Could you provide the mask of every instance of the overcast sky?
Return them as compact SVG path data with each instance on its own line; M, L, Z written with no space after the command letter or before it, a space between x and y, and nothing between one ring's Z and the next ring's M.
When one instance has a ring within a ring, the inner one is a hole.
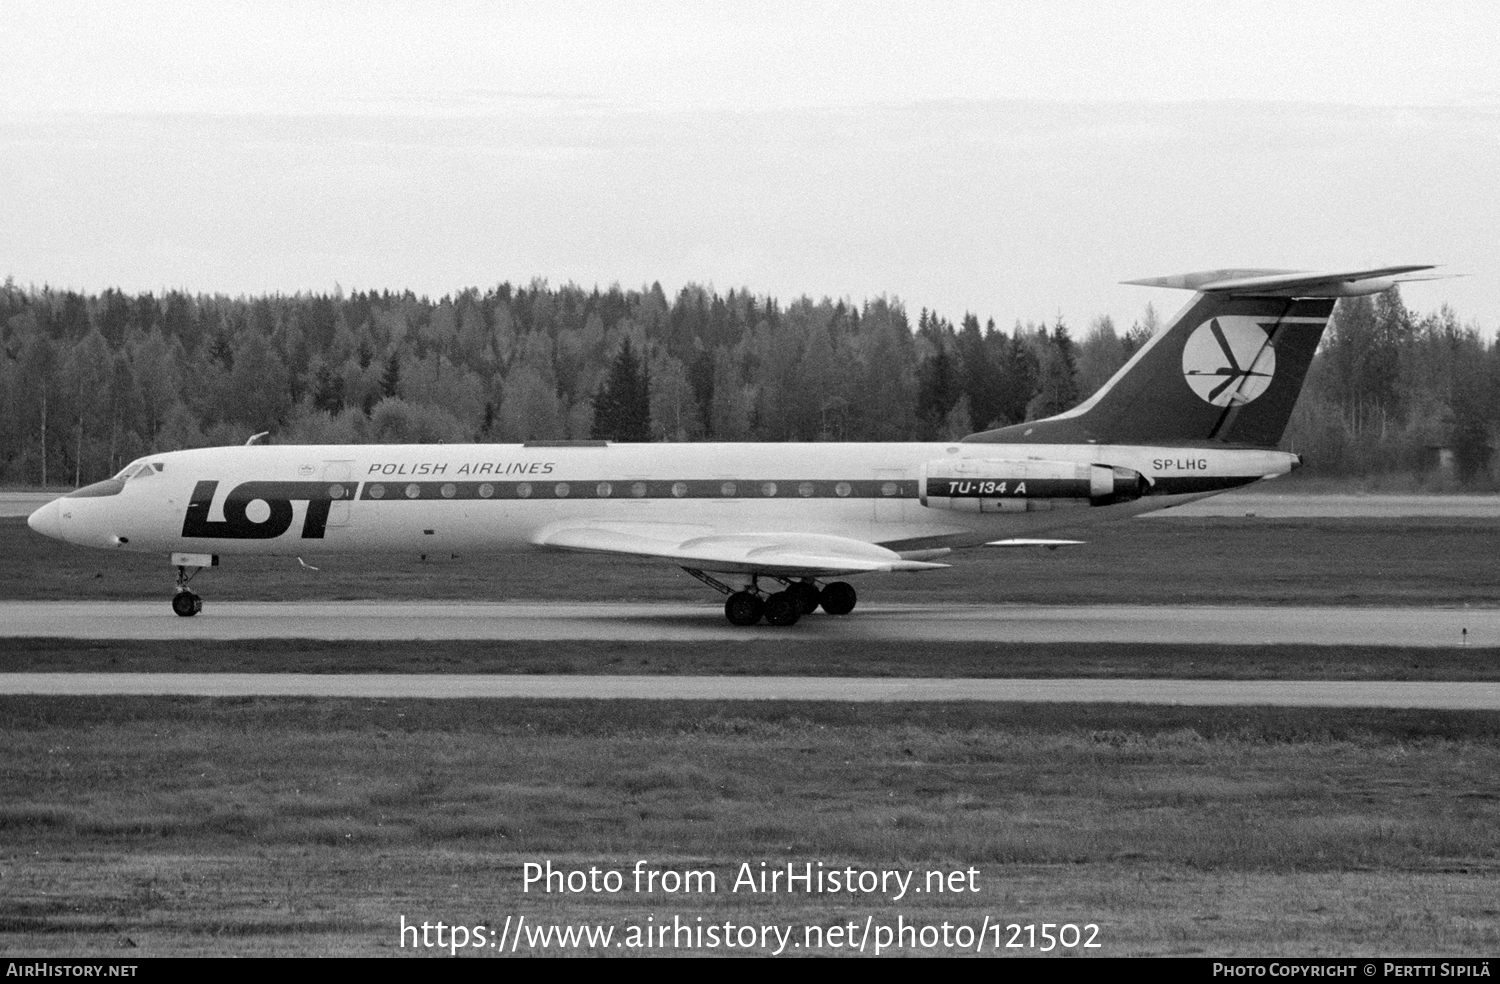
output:
M777 296L900 297L913 314L924 305L957 320L967 310L1002 323L1063 316L1079 331L1100 312L1127 326L1149 299L1170 312L1186 297L1116 281L1227 265L1314 268L1430 261L1471 277L1406 288L1407 303L1426 311L1445 301L1490 332L1500 325L1500 191L1500 3L792 3L82 2L0 2L7 43L0 64L0 273L22 284L235 293L371 288L440 293L534 278L631 287L659 279L670 294L690 280Z

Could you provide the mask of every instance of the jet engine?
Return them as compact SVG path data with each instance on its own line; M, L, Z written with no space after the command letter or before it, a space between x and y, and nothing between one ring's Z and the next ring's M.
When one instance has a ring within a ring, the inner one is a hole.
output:
M1135 470L1107 465L1039 460L1014 460L952 459L927 462L920 470L919 497L925 507L987 513L1040 511L1083 506L1099 506L1131 501L1148 494L1151 482Z

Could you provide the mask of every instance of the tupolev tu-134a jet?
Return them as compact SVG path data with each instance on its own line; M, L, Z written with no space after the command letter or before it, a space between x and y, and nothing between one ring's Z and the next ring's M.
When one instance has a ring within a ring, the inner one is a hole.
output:
M840 616L854 610L857 592L843 577L871 572L930 570L955 549L988 545L1059 544L1036 534L1167 508L1291 471L1300 458L1277 448L1336 298L1376 293L1431 266L1403 266L1332 273L1222 269L1128 283L1195 290L1194 298L1095 394L1065 414L935 443L637 444L531 442L527 444L220 447L148 455L109 479L57 498L30 515L31 528L50 537L98 548L169 554L178 572L173 611L189 617L202 609L188 581L222 556L490 552L543 548L611 554L676 564L726 596L725 613L733 624L790 625L819 607Z

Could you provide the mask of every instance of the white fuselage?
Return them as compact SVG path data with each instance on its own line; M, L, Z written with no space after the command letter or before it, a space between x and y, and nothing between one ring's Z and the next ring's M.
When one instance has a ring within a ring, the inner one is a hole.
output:
M1131 516L1197 499L1260 478L1284 474L1296 465L1296 456L1275 451L1084 445L1005 445L956 443L729 444L252 446L188 450L148 456L132 468L150 464L114 487L59 498L32 517L33 528L73 543L132 551L313 556L327 553L488 552L531 548L561 523L594 522L663 525L722 533L827 534L880 544L911 555ZM1134 469L1152 482L1152 493L1132 501L1094 507L1083 501L997 513L926 507L918 497L918 483L928 463L958 460L1078 462Z

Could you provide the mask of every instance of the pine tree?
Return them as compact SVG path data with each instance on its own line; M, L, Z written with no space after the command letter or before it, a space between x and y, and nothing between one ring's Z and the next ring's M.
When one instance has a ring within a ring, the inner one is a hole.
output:
M1145 308L1142 319L1133 323L1131 328L1127 331L1122 341L1125 357L1129 358L1153 337L1160 327L1159 319L1153 304L1148 302Z
M340 413L344 406L344 378L319 357L315 362L314 383L312 391L312 402L316 408L334 414Z
M939 340L932 357L923 364L920 376L917 403L918 414L922 422L923 438L929 440L941 439L942 423L963 394L961 383L961 367L956 365L946 346Z
M1001 417L1004 397L1003 388L1004 383L1000 369L991 358L992 345L986 342L986 333L981 332L977 315L966 314L957 337L959 355L962 368L963 392L968 399L970 417L975 426L985 428ZM993 319L988 322L988 336L996 334Z
M399 396L401 372L401 366L399 352L392 350L381 378L381 391L384 397L391 398Z
M1033 420L1051 416L1072 408L1078 401L1075 347L1060 316L1049 336L1043 327L1036 336L1039 353L1039 368L1038 387L1026 409L1027 420Z
M607 378L595 401L592 438L619 441L650 441L649 383L646 367L634 352L628 336L622 342L620 351L611 365Z
M1111 316L1102 314L1093 320L1083 342L1077 346L1077 368L1076 375L1078 396L1085 397L1092 394L1102 387L1126 361L1127 357L1123 343L1117 334Z

